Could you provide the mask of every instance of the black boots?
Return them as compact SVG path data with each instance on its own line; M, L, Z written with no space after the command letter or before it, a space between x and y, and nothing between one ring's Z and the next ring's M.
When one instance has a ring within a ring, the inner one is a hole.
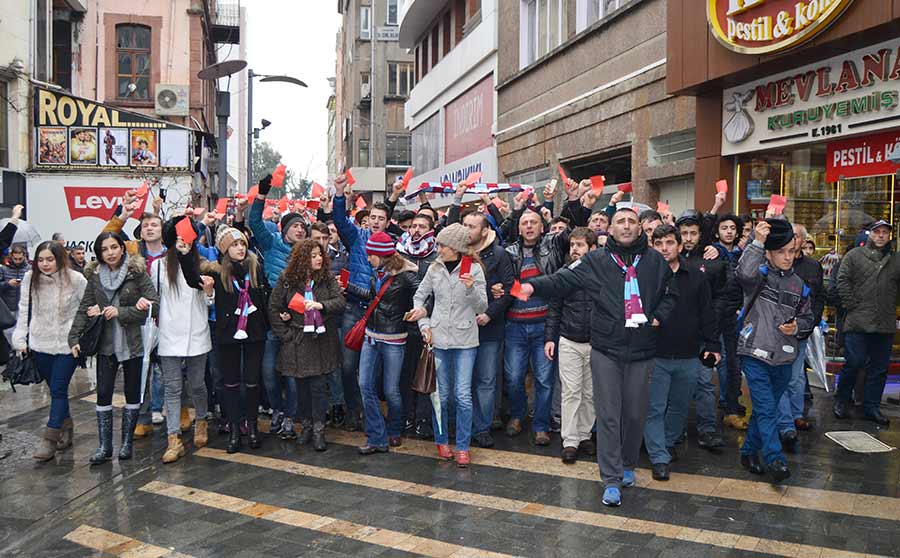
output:
M93 455L89 460L92 465L102 464L111 459L113 447L112 440L112 409L110 409L96 412L100 445Z
M301 431L298 437L298 445L304 445L308 444L311 440L313 436L313 425L311 420L307 419L301 419L300 423L301 425Z
M137 424L139 413L139 408L126 408L123 409L122 420L122 442L118 458L120 460L127 460L132 458L133 450L133 444L135 429Z
M315 451L320 452L326 451L327 447L325 439L325 424L321 422L317 422L313 425L312 440L312 444Z
M261 444L258 428L258 420L254 418L248 420L248 439L249 445L251 449L256 449L260 448Z
M239 452L241 448L241 438L240 425L236 422L232 422L230 425L229 439L226 451L229 454L231 454Z

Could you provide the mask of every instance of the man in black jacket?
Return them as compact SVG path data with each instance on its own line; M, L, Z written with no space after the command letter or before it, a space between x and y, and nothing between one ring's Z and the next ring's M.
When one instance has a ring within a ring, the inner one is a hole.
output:
M660 328L655 362L651 379L650 401L643 439L652 464L652 475L655 480L664 481L669 479L670 450L684 430L689 404L701 370L707 369L700 358L709 359L711 365L720 358L721 351L716 313L713 308L707 276L696 266L690 265L680 253L683 247L681 236L675 226L661 225L652 232L653 246L665 259L674 274L673 281L680 296L668 322Z
M637 215L631 208L622 208L614 214L606 247L592 252L555 274L534 278L521 287L523 298L535 294L541 297L568 296L578 289L589 291L593 305L591 311L591 364L597 428L597 459L605 489L602 501L607 507L621 504L621 487L634 486L634 471L639 455L649 394L649 381L657 346L658 327L669 320L678 296L674 285L670 286L671 270L663 258L648 246L647 238L641 230Z
M545 355L551 360L558 355L561 398L561 414L562 460L566 465L575 463L579 451L593 457L596 453L596 448L590 437L595 418L593 403L593 387L590 367L591 299L586 290L578 290L568 297L550 299L545 328ZM598 247L596 233L585 227L578 227L569 235L570 262L578 261L585 255Z

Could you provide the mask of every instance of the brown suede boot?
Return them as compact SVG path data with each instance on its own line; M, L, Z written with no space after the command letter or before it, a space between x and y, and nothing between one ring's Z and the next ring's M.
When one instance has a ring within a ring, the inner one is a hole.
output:
M140 423L135 426L134 438L139 439L144 438L149 436L153 433L154 429L152 423L144 424Z
M208 442L208 424L206 420L196 420L195 425L194 436L193 440L195 448L201 448L206 446Z
M33 458L40 461L50 461L55 455L60 436L60 430L52 428L46 427L42 438L39 445L36 449L33 455Z
M185 450L179 435L177 434L168 434L168 447L162 457L162 463L173 463L181 457L185 455Z
M180 427L182 432L190 431L191 425L191 420L187 407L182 406L181 410L180 419Z
M60 435L60 439L57 443L57 450L62 451L72 446L74 431L74 425L71 418L66 418L63 423Z

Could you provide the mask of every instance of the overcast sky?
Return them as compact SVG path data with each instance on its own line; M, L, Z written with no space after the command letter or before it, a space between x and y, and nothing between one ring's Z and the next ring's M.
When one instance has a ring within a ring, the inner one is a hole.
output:
M242 0L241 5L247 7L247 55L249 66L257 74L286 74L304 81L308 89L285 83L255 83L253 109L254 125L258 127L261 119L265 118L273 123L260 136L260 140L268 141L282 154L284 163L302 177L309 171L309 177L323 183L327 180L327 101L332 91L326 78L335 76L335 39L341 23L335 0Z

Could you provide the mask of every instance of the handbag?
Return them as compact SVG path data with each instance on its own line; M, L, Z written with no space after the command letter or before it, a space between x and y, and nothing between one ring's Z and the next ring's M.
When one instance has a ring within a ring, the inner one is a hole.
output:
M106 320L102 314L90 318L87 325L79 337L80 356L95 356L99 349L100 340L104 329ZM113 295L112 299L115 299L125 283L123 282ZM113 302L110 299L109 303Z
M413 391L424 394L430 394L436 392L436 377L435 362L432 344L425 344L418 360L414 378L411 387Z
M7 305L0 299L0 329L4 330L9 328L15 326L17 320L15 315Z
M365 337L365 330L367 320L380 302L387 289L395 276L391 276L384 283L371 304L370 304L362 318L356 322L352 328L348 331L343 340L345 347L356 352L360 352L362 348Z
M40 383L44 380L41 376L32 352L28 349L24 355L16 351L12 351L8 362L2 374L3 380L9 382L14 393L15 391L15 385L27 385ZM28 319L28 328L30 328L31 314L32 307L31 300L29 300ZM26 333L26 347L30 338L30 333Z

